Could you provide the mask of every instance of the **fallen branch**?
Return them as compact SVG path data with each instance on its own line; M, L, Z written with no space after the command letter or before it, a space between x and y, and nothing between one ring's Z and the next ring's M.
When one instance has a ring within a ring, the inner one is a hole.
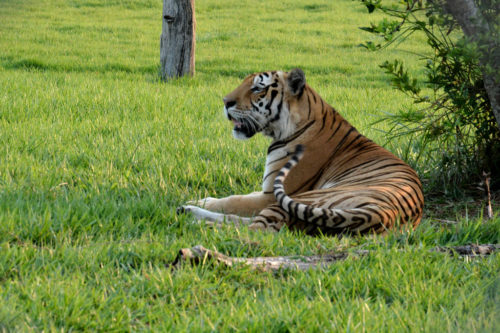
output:
M453 254L457 254L461 256L465 256L474 257L483 256L492 254L500 249L500 244L471 244L469 245L458 246L448 247L436 247L431 251Z
M303 256L260 257L250 258L242 258L230 257L215 251L209 250L200 245L189 248L185 248L180 250L177 257L172 265L174 268L184 261L188 261L197 264L204 263L209 259L215 260L216 262L224 264L230 267L235 264L242 263L251 266L252 268L264 271L274 271L282 269L307 270L311 268L321 267L325 267L337 261L346 259L348 256L359 257L369 253L365 250L360 250L353 252L341 252L323 255Z
M347 259L348 257L357 258L368 254L369 250L359 250L347 252L339 252L322 255L302 256L257 257L251 258L244 258L230 257L213 250L209 250L200 245L189 248L184 248L180 250L178 255L171 267L177 268L183 262L190 262L196 264L203 264L209 260L231 267L235 264L244 264L256 269L263 271L276 271L281 269L306 270L313 268L322 268L327 267L335 262ZM430 250L435 252L456 253L463 256L482 256L491 254L500 249L500 245L496 244L486 244L484 245L470 245L450 247L437 247Z

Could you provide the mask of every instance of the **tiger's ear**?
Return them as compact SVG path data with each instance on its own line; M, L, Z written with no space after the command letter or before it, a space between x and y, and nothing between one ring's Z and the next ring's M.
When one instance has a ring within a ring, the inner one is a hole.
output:
M295 68L290 71L288 75L288 83L290 94L294 96L302 94L306 81L304 72L299 68Z

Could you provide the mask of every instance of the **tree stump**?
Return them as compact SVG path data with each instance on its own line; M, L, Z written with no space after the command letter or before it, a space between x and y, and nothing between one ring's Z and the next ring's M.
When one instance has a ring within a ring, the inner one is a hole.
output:
M161 76L163 80L166 80L186 75L194 75L195 67L195 0L163 0L163 21L160 48Z

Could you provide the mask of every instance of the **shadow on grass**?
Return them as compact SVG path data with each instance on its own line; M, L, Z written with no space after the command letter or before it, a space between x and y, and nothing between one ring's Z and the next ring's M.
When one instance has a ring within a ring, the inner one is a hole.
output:
M59 65L45 63L37 59L26 59L14 60L11 58L0 57L0 66L7 70L45 71L62 72L96 72L101 73L114 72L118 72L142 74L158 74L158 65L156 64L148 66L138 66L134 67L116 63L106 63L102 65L90 65L68 64L57 64Z

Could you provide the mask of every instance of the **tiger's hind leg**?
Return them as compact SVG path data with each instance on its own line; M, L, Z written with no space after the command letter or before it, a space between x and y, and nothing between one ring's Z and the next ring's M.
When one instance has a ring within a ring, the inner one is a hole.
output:
M273 204L262 210L256 217L252 219L252 223L248 226L250 230L262 230L276 232L280 231L282 227L289 224L291 219L289 214L278 204Z

